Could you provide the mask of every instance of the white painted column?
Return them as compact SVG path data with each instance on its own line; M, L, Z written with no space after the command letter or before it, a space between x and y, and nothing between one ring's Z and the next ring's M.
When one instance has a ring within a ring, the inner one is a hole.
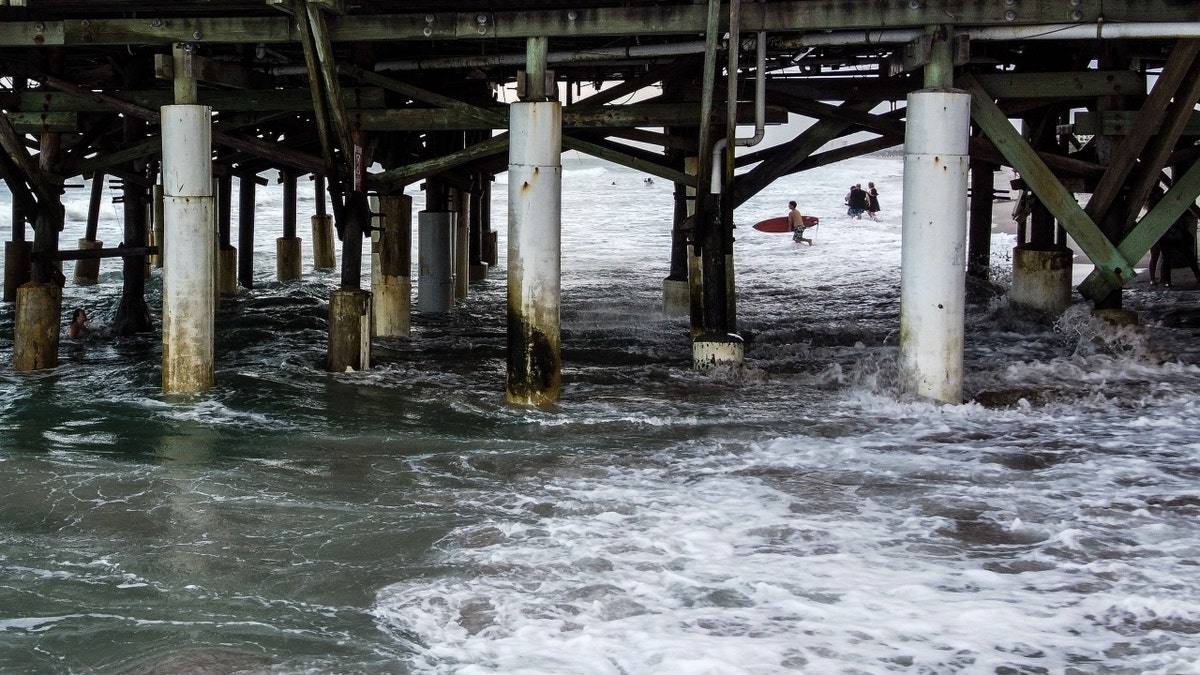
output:
M560 317L561 295L561 103L554 101L523 101L510 104L510 139L508 245L508 350L507 395L510 402L537 405L559 400L561 383L561 341Z
M433 211L421 211L418 215L418 282L417 311L421 313L444 313L452 310L454 299L454 253L455 221L453 212Z
M161 108L163 151L162 167L165 240L170 242L164 253L163 298L163 391L169 393L183 393L203 390L214 385L214 333L216 249L215 202L213 191L211 148L211 108L198 105L169 105Z
M900 386L905 393L955 404L962 401L968 152L971 95L954 89L925 89L908 95L904 166L899 363Z

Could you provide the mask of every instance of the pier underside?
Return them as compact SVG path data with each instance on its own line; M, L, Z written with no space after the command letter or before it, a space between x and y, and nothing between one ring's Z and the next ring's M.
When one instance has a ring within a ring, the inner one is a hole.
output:
M686 282L695 257L704 277L691 310L693 334L732 334L736 319L727 279L734 209L779 178L905 144L907 97L916 90L951 87L970 94L970 161L974 202L991 202L991 173L1001 165L1014 168L1029 204L1019 243L1035 250L1062 249L1069 237L1097 266L1077 291L1101 308L1120 309L1122 288L1136 276L1132 266L1181 218L1195 229L1200 127L1200 6L1173 0L1071 0L1033 2L905 0L853 3L804 0L757 2L456 1L433 3L363 0L108 1L0 0L0 174L13 196L12 234L5 269L5 301L24 283L61 283L54 260L124 257L126 293L115 324L128 333L155 329L141 297L146 256L160 253L152 213L163 160L161 106L179 104L211 107L212 171L215 181L238 177L244 194L272 170L291 180L310 174L322 180L341 247L341 287L359 290L362 242L372 233L370 197L390 198L423 188L428 210L460 213L464 269L486 269L492 230L486 205L491 177L510 168L510 103L560 101L561 147L621 164L679 185L669 278ZM117 180L127 216L123 245L64 251L62 193L78 177ZM987 277L989 225L971 217L967 273ZM786 125L790 141L754 149L764 125ZM295 212L285 215L283 239L296 240ZM232 249L227 218L217 245ZM331 360L330 370L366 364ZM408 251L395 276L407 277Z

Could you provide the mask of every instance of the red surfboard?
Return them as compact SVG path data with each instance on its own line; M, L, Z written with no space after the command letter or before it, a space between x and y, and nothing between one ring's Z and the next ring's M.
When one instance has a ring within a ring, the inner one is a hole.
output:
M781 216L761 221L753 225L754 229L766 232L779 233L791 232L787 216ZM819 218L806 215L802 216L805 227L813 227L819 224Z

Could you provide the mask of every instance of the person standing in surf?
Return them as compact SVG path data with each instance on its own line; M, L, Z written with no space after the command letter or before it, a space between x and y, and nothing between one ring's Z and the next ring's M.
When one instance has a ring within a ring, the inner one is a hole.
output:
M861 219L863 213L869 208L868 193L862 189L861 184L856 184L850 188L850 192L846 195L846 202L849 206L847 215L858 219Z
M877 191L873 182L869 182L867 191L868 199L868 204L867 211L868 215L871 220L877 220L877 213L881 210Z
M789 211L787 216L789 227L793 233L793 241L799 243L808 243L811 247L813 244L813 240L804 237L806 227L804 224L803 215L799 212L795 201L788 201Z

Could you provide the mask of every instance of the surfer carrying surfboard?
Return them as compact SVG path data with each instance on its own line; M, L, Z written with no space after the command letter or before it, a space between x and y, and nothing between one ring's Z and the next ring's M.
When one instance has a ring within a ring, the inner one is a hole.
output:
M813 245L813 241L809 238L805 238L804 235L806 228L802 214L798 211L796 201L789 201L788 223L793 233L793 241L800 243L807 242L809 246Z

